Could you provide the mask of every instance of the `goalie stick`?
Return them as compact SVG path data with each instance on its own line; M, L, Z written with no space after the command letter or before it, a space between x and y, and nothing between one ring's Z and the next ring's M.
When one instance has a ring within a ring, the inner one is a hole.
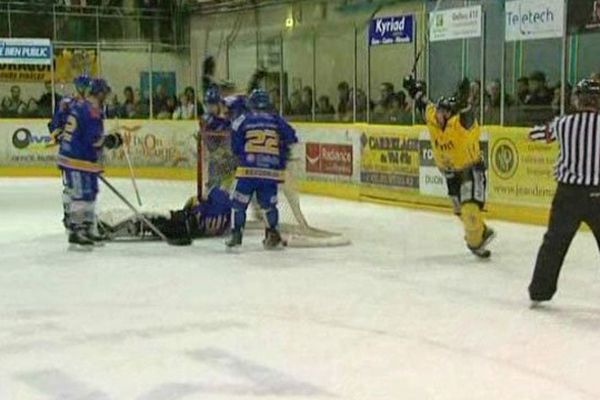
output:
M133 168L133 165L129 153L129 143L123 143L123 146L122 146L125 158L127 162L131 181L136 197L139 206L141 207L143 206L141 198ZM118 118L116 118L116 129L118 134L121 134L120 124Z
M132 205L104 176L99 175L99 179L125 204L135 215L138 218L144 223L159 237L164 241L170 244L172 243L169 240L159 229Z

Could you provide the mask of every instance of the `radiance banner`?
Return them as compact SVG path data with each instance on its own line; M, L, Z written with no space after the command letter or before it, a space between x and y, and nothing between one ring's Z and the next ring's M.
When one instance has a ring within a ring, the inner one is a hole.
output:
M299 123L296 127L300 143L293 147L294 153L291 158L300 161L296 163L291 163L287 166L297 169L293 172L297 179L302 180L329 182L358 183L360 170L360 145L359 141L360 133L357 129L323 125L307 127Z

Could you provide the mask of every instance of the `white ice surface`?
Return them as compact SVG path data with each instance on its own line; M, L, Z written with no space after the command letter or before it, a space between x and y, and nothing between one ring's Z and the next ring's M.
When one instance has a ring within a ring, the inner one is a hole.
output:
M351 247L265 252L260 249L258 236L248 237L242 254L225 254L222 239L197 241L191 248L175 248L159 243L111 244L90 254L69 253L61 224L60 188L58 180L29 179L0 179L0 400L61 400L294 399L421 400L522 399L539 400L600 399L600 290L598 250L592 234L579 233L565 262L559 291L553 303L542 310L529 310L526 288L544 228L492 222L499 235L491 262L478 262L463 247L459 223L452 216L308 196L302 198L305 215L318 227L344 232L354 243Z

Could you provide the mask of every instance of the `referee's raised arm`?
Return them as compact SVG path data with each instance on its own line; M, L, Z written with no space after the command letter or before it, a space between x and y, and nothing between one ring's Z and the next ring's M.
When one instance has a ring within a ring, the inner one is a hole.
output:
M538 254L532 280L529 289L530 299L536 303L550 300L556 291L559 274L566 254L572 240L582 222L590 226L600 249L600 83L586 79L578 83L573 93L573 102L576 109L574 113L559 117L547 125L534 127L529 134L531 140L559 141L559 155L554 172L558 185L551 209L549 225Z

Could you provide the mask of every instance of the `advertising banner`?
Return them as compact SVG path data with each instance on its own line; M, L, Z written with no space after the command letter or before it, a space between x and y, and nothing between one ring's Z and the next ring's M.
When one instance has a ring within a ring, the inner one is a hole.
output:
M413 41L413 37L414 15L401 15L399 16L390 16L374 18L370 23L369 32L369 45L371 46L402 43L409 43Z
M513 205L524 205L548 207L555 192L556 184L553 175L558 149L556 144L548 144L544 142L532 142L527 139L527 129L511 128L493 129L491 137L490 151L489 186L490 200L496 203L507 203Z
M0 165L25 166L50 166L55 165L57 148L50 146L51 142L51 138L49 134L46 121L23 120L22 122L15 120L0 122L0 127L3 133L1 138L2 144L2 148L0 154Z
M299 163L290 163L290 167L295 168L294 175L301 180L331 182L358 183L360 168L360 150L359 142L360 132L356 129L323 125L316 127L297 126L297 132L300 143L294 149L293 159L301 160Z
M419 143L418 134L407 131L403 132L400 128L392 129L373 127L364 132L361 137L361 172L360 180L362 184L383 188L418 190L419 186Z
M516 41L561 37L563 36L564 20L564 0L512 0L505 3L505 23L506 41Z
M305 145L306 158L305 156L306 166L306 172L311 173L351 177L353 174L353 150L352 145L341 144L323 143L308 142Z
M170 167L195 168L196 162L196 143L193 134L196 129L196 124L192 121L187 123L127 121L118 124L114 121L106 121L106 132L119 131L122 135L133 164L137 167ZM58 147L51 144L51 139L45 121L25 120L13 120L0 123L0 128L8 134L2 135L2 148L0 152L0 166L54 166ZM128 166L123 149L105 152L104 164L108 166L123 167Z
M430 42L459 39L481 37L482 29L482 9L480 5L471 7L457 8L430 13L429 24Z
M51 43L49 39L0 39L0 64L26 64L51 65L53 53Z
M40 82L40 83L51 80L51 65L19 64L0 64L0 81L17 82Z

